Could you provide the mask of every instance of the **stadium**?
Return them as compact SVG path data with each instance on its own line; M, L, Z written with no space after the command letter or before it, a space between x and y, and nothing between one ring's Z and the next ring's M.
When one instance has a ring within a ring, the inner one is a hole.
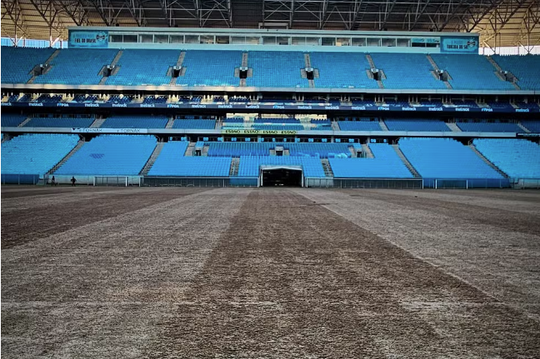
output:
M63 0L2 0L1 95L1 127L2 355L11 358L540 358L540 54L540 3L536 0Z

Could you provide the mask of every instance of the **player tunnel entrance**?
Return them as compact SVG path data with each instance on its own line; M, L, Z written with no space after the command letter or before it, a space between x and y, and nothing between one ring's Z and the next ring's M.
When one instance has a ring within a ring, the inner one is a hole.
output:
M262 187L303 187L303 172L301 166L262 166L261 169L260 179L260 183Z

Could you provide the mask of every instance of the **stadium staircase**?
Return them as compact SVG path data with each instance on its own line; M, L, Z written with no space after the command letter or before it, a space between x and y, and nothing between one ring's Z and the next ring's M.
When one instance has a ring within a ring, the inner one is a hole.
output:
M173 118L175 117L170 117L172 118L169 118L167 123L165 127L167 129L172 129L174 124L175 119Z
M438 66L431 56L428 54L426 56L428 60L432 66L436 73L438 73L440 70ZM451 84L447 81L444 81L445 85L448 89L452 89L453 88Z
M202 150L202 154L200 155L204 156L208 156L209 146L210 145L204 145Z
M230 167L229 176L233 176L234 177L238 176L239 170L240 157L233 157L231 163Z
M366 54L365 56L369 63L371 68L377 68L370 54ZM384 84L383 84L382 80L377 80L378 87L382 89L383 87L384 89ZM378 69L382 72L384 70L380 69ZM384 73L382 76L383 80L384 78Z
M123 50L119 50L117 54L115 56L110 65L110 66L114 68L120 59L123 54ZM100 80L99 85L104 85L108 78L109 77L105 76Z
M469 148L488 165L502 176L508 179L509 177L508 175L501 170L495 165L490 161L479 151L478 150L475 145L471 143L471 144L468 145Z
M139 175L147 175L153 165L161 152L165 143L166 142L158 142L155 147L151 155L141 171L140 171Z
M518 125L524 132L528 133L532 132L524 126L519 122L517 122L516 125Z
M455 122L447 122L446 125L454 132L462 132L462 131L457 125Z
M328 159L326 158L322 158L321 161L322 166L324 170L325 176L333 178L334 176L334 174L331 168L331 166Z
M30 121L31 121L32 118L30 116L28 117L20 123L19 124L17 127L23 127Z
M339 131L341 130L337 121L332 121L331 124L333 130L335 131Z
M188 146L184 155L186 157L194 156L193 155L195 148L196 142L190 142Z
M352 157L357 157L357 154L353 146L350 146L348 147Z
M74 155L80 148L82 148L85 143L85 141L83 140L79 140L75 147L60 161L47 172L46 175L50 175L57 171L58 169L68 161L70 157Z
M367 144L362 144L362 148L366 158L374 158L373 152L371 150Z
M305 53L304 56L305 64L305 68L311 68L311 62L310 55L307 53ZM315 83L314 80L310 80L308 79L309 86L310 88L314 88L315 87ZM307 79L307 74L306 77Z
M221 129L222 125L222 120L217 120L215 124L215 129L217 130Z
M241 67L248 67L248 54L247 52L243 52L242 54ZM247 85L246 79L240 79L240 87L246 87ZM248 73L249 75L249 71L248 69ZM239 78L239 75L238 76Z
M101 117L96 117L96 118L92 124L91 123L90 128L100 128L103 124L105 120L105 118Z
M486 56L487 60L493 65L496 70L496 74L502 81L506 81L506 79L501 76L501 74L503 71L503 70L500 66L491 56ZM516 83L518 82L512 82L513 86L518 90L521 90L520 86Z
M392 146L396 152L398 156L402 161L410 172L412 173L415 178L421 178L421 177L417 170L412 165L403 153L397 144L393 144Z
M176 65L178 67L182 66L186 53L185 51L182 51L179 56L177 60ZM177 81L177 77L172 77L170 82L169 85L174 86L175 86Z
M381 120L380 119L379 124L380 126L383 131L389 131L389 130L385 122Z
M48 65L60 52L60 50L58 48L57 50L53 52L49 58L43 63L46 65ZM33 75L27 82L27 84L31 84L35 81L36 75Z

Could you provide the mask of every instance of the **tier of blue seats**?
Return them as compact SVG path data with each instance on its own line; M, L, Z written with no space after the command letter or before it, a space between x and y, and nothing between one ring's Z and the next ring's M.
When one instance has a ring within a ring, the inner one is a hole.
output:
M455 140L446 138L402 138L399 143L400 149L412 165L423 178L456 179L504 179L501 175L493 169L487 164L468 147Z
M429 119L416 119L418 120L410 119L385 119L384 121L386 125L390 131L451 131L451 129L447 126L445 122L439 120Z
M65 157L76 145L79 139L78 135L50 134L26 134L17 136L6 142L2 143L1 149L1 170L2 174L32 174L43 175Z
M366 88L373 89L378 88L378 83L368 77L366 70L370 69L370 65L364 53L354 53L314 52L310 54L311 65L319 70L319 78L314 78L315 87L322 88Z
M503 71L510 71L513 75L517 77L518 81L517 83L522 90L540 90L540 55L512 56L506 56L494 55L493 58L499 65Z
M255 177L259 176L260 165L278 165L301 166L303 170L303 175L306 177L313 177L317 178L326 177L320 159L312 157L284 156L241 156L240 159L238 176L243 177Z
M370 144L369 146L375 158L330 158L329 161L335 178L412 178L413 176L399 157L393 147L388 144Z
M1 46L1 72L2 76L1 81L3 84L10 83L27 83L32 77L31 72L35 65L45 64L46 60L54 53L55 49L49 48L41 49L14 47L7 47Z
M165 96L155 96L157 97L151 96L147 96L149 97L145 97L142 103L145 104L163 104L167 102L167 97Z
M23 127L51 127L58 128L62 127L69 128L85 128L89 127L93 123L94 119L93 117L61 117L57 118L49 117L34 117L29 120Z
M448 71L452 80L448 80L454 89L492 90L512 90L516 88L510 83L502 80L495 74L496 70L486 57L473 54L449 54L432 54L431 56L440 69Z
M160 154L148 174L151 176L171 176L194 177L228 177L232 158L230 157L185 157L184 155L189 143L187 142L180 142L172 141L165 144Z
M387 78L382 80L385 88L394 89L410 88L413 89L445 89L446 87L443 81L436 79L431 72L434 70L431 64L425 54L411 54L403 53L399 54L389 53L372 53L371 56L376 67L383 70Z
M383 130L380 125L378 121L338 121L339 128L343 131L381 131Z
M326 119L310 119L310 123L316 127L309 127L310 130L325 131L331 131L333 130L332 125L330 120Z
M540 178L540 145L524 139L476 139L472 142L476 147L486 158L509 176L513 178Z
M106 82L107 85L167 85L171 82L171 77L167 75L169 67L176 65L180 52L179 50L132 49L126 49L123 53L118 62L119 70L115 75L109 77Z
M534 133L540 133L540 120L530 120L532 121L527 121L522 123L528 130Z
M154 136L138 135L101 135L86 143L63 164L55 173L58 175L94 175L119 176L138 175L148 160L156 145L157 141Z
M5 112L1 114L1 127L16 127L26 119L28 117L25 115L17 114L5 113Z
M205 144L209 146L208 156L270 156L270 150L278 146L283 146L284 150L289 150L290 157L301 156L322 158L326 158L340 154L346 156L350 156L349 145L345 143L299 143L259 142L208 142Z
M261 51L250 51L248 57L248 66L252 68L253 72L251 77L246 78L246 82L247 86L265 87L299 87L304 88L309 86L308 80L301 77L301 69L305 67L304 56L302 52Z
M104 66L111 64L118 50L114 49L65 49L59 50L59 54L50 62L51 68L45 75L37 76L33 83L48 84L86 85L98 84L102 78L100 71Z
M172 128L177 129L215 129L216 124L216 120L212 119L175 119Z
M290 118L255 118L254 121L256 123L271 123L282 124L284 123L297 124L301 122L297 119L288 117Z
M185 76L177 77L176 85L189 86L239 86L240 79L235 76L235 68L240 67L242 60L242 51L216 51L188 50L183 61L182 66L186 68Z
M456 122L457 126L464 132L525 132L515 123L491 122Z
M167 116L153 116L133 115L125 116L111 116L105 119L105 120L101 126L101 128L165 128L168 121Z

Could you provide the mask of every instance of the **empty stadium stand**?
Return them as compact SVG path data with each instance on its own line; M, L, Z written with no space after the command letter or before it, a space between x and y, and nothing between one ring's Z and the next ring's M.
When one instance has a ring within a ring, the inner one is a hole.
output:
M126 49L123 53L119 60L117 65L119 68L117 72L106 80L106 85L167 85L171 82L171 77L167 75L169 67L176 65L180 52L177 50L157 50L135 49Z
M50 134L24 134L15 137L8 141L2 143L1 160L1 170L2 174L34 174L42 176L70 152L76 145L79 139L78 135Z
M89 127L95 119L92 117L33 117L29 121L25 123L23 127L41 127L72 128L82 128Z
M510 71L517 78L520 89L525 90L540 90L540 55L512 56L508 56L494 55L493 58L497 64L501 67L503 71Z
M73 154L54 174L61 175L94 175L119 176L138 175L151 155L156 145L157 141L155 137L143 135L101 135L82 145L80 150Z
M371 56L376 66L384 71L386 78L382 80L385 88L394 89L408 88L421 89L445 89L446 87L444 83L433 76L432 71L434 70L427 58L425 54L410 54L376 53L372 53Z
M299 87L301 88L309 86L307 79L301 78L301 69L305 68L304 58L303 53L299 52L252 51L250 51L248 57L248 67L252 68L254 76L246 78L246 82L247 86L265 87Z
M528 130L534 133L540 133L540 120L535 120L537 121L532 120L531 121L527 121L522 123Z
M494 66L488 61L486 57L473 54L462 54L458 55L452 54L448 55L444 54L432 54L431 56L441 70L447 70L451 78L449 81L454 89L490 90L515 90L514 86L510 83L502 80L495 74L496 70Z
M4 127L16 127L24 121L27 117L26 115L14 114L6 113L2 113L1 118L1 126Z
M529 178L540 179L540 145L524 139L475 139L473 142L477 150L479 151L490 161L509 176L513 178Z
M369 78L366 72L371 67L364 53L339 53L333 52L329 53L313 52L310 55L312 67L319 69L319 78L314 79L315 87L322 88L364 88L373 89L378 88L377 82Z
M169 176L192 177L228 177L231 163L231 157L185 157L184 155L189 144L188 142L181 142L173 141L165 144L159 156L150 170L148 174L151 176Z
M6 47L2 46L1 51L1 63L2 83L26 83L33 77L31 72L34 67L46 63L47 59L56 51L52 48L40 49L17 47Z
M212 119L175 119L172 128L177 129L214 129L216 125L216 120Z
M235 77L235 68L240 67L242 59L242 52L238 51L215 51L189 50L186 53L182 66L186 68L185 74L177 79L176 85L187 86L239 86L240 77Z
M44 74L35 78L34 83L45 84L86 85L98 84L102 78L100 71L103 67L110 64L118 51L114 49L65 49L59 51L58 55L50 62L50 70Z
M399 157L394 149L389 144L379 143L368 144L375 158L330 158L329 160L335 178L413 178L413 176Z
M339 128L343 131L381 131L383 130L380 125L379 121L338 121Z
M455 140L447 138L402 138L399 142L399 146L404 155L424 179L505 179L487 164L469 148Z

